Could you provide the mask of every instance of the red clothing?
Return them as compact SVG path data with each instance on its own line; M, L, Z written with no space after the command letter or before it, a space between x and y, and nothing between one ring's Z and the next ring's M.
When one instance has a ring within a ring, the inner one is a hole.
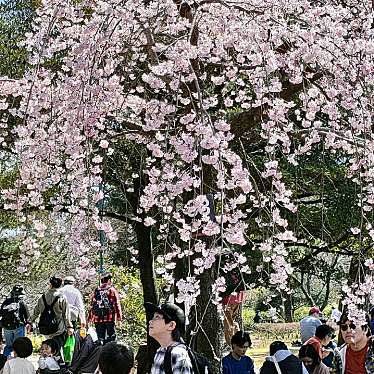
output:
M319 355L322 361L323 355L322 346L321 342L317 337L313 336L304 343L304 345L310 344L311 345L315 348L316 351Z
M231 294L223 297L222 302L223 305L225 305L240 304L244 302L246 295L245 291L238 291L235 296Z
M102 284L98 289L108 289L107 294L108 294L108 298L113 307L113 310L107 314L104 318L100 318L94 314L91 307L88 318L88 322L98 323L111 322L116 320L121 322L122 318L122 313L119 296L117 290L113 286L106 284ZM91 300L91 305L93 305L95 298L95 291Z
M368 347L368 343L364 348L358 351L356 351L352 350L349 346L347 347L346 356L345 374L366 374L365 364Z

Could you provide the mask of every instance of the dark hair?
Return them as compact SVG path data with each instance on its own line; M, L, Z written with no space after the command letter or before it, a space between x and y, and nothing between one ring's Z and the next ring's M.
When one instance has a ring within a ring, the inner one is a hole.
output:
M370 324L370 318L368 314L365 314L365 318L366 322L364 325L361 325L361 329L366 332L367 337L370 337L371 335L371 329L369 328ZM338 323L339 326L345 324L346 324L347 321L350 321L348 317L348 315L346 312L342 314Z
M318 339L322 340L329 336L331 337L333 331L331 327L325 324L321 324L323 325L320 325L316 328L315 335Z
M249 333L244 331L238 331L232 336L231 341L231 345L235 344L236 345L241 347L244 346L245 343L248 343L249 348L252 344Z
M54 288L60 288L62 284L62 278L60 278L56 276L52 276L49 281L50 281L51 286Z
M58 342L55 339L51 338L53 339L48 339L42 342L42 346L44 344L50 347L52 352L53 353L57 353L59 350L59 346Z
M134 357L132 349L130 347L114 342L110 342L103 346L99 358L99 367L102 374L126 374L130 373L130 371L134 364Z
M280 341L275 341L270 344L270 352L269 352L272 357L277 351L282 350L288 350L288 348L284 342Z
M1 354L0 355L0 370L3 369L4 366L7 360L7 357L5 355Z
M101 284L106 283L110 280L112 279L112 275L109 273L104 274L101 278Z
M311 366L311 371L313 371L316 366L321 362L321 359L318 352L316 350L313 345L309 344L306 344L301 347L299 351L299 359L301 359L305 357L307 357L311 358L313 362Z
M17 357L24 358L28 357L32 354L33 350L33 348L32 343L30 339L26 337L20 337L16 339L15 340L12 345L13 350L17 355Z
M175 327L173 331L172 329L171 336L172 340L175 342L180 342L183 334L182 333L178 328L179 327ZM173 321L173 320L165 315L163 315L163 316L165 323L169 323Z

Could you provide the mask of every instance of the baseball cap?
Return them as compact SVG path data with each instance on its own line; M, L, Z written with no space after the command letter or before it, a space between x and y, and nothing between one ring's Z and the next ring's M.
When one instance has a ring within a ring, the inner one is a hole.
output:
M180 307L175 304L168 302L164 303L159 306L149 302L146 302L144 305L146 310L151 314L158 313L162 315L170 320L175 322L178 329L181 333L185 333L185 316L184 312Z
M64 282L75 283L75 279L74 277L69 275L70 276L66 276L64 279Z
M11 292L12 295L25 295L25 292L23 286L19 285L14 285Z
M320 314L321 312L319 308L315 306L314 306L309 310L309 314L312 314L316 313Z

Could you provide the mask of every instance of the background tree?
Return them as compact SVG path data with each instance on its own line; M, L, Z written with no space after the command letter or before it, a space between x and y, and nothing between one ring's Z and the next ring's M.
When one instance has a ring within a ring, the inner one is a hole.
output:
M203 1L188 3L177 1L119 1L67 3L49 0L44 3L24 44L29 52L30 70L22 80L2 82L3 146L14 153L15 170L20 171L14 187L3 190L4 207L13 211L32 237L41 231L35 224L37 211L53 211L50 218L64 225L75 255L82 257L77 270L80 277L89 278L94 272L86 258L105 250L94 229L106 234L105 248L117 239L114 220L119 221L118 227L135 234L145 301L158 300L153 265L175 291L176 301L195 314L198 349L212 358L220 357L220 340L206 344L220 329L217 307L226 284L222 275L239 266L244 278L259 278L288 295L290 267L287 257L300 269L293 279L302 279L304 260L320 260L309 271L320 276L321 253L332 252L332 257L324 258L324 266L333 266L336 256L346 254L358 260L359 265L351 270L352 279L372 283L372 263L365 261L372 244L372 163L373 158L371 119L372 109L371 2L347 3L300 1L237 2ZM334 182L346 174L351 182L335 191L349 196L352 186L356 185L357 207L344 226L350 231L340 230L334 216ZM358 299L347 289L351 316L357 320L362 319ZM36 251L35 244L20 247L23 268ZM214 220L209 205L209 195L214 197ZM107 208L101 209L98 201L108 200ZM309 166L322 159L321 168Z

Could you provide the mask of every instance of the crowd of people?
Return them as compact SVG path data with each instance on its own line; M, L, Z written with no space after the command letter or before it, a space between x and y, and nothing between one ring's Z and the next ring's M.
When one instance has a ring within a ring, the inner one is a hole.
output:
M116 323L121 321L122 315L118 292L112 284L111 274L103 274L100 285L93 292L87 319L82 295L75 285L75 279L69 276L64 279L54 276L49 279L50 287L39 299L31 315L24 299L25 293L23 287L19 285L14 286L9 297L1 304L0 319L4 337L4 348L0 358L0 374L35 374L34 366L27 358L32 355L33 345L26 333L31 333L36 325L45 338L41 346L37 372L41 374L127 374L134 370L134 353L128 345L116 343ZM371 336L372 320L368 317L365 323L359 326L349 319L346 313L335 314L336 321L343 344L339 347L334 343L335 331L332 325L320 319L320 310L316 307L312 307L308 315L300 321L301 345L297 355L290 351L285 343L278 340L270 344L268 356L258 372L262 374L374 374L373 340ZM145 309L151 317L148 327L149 335L159 344L149 374L208 374L212 372L211 363L185 344L183 339L186 323L184 311L178 306L172 303L165 303L159 306L151 303L145 303ZM238 330L230 335L230 352L224 355L221 361L222 374L255 374L254 361L246 354L251 345L251 339L248 332ZM70 347L67 343L73 337L74 345ZM71 348L71 352L67 356L67 348ZM87 325L95 326L95 330Z

